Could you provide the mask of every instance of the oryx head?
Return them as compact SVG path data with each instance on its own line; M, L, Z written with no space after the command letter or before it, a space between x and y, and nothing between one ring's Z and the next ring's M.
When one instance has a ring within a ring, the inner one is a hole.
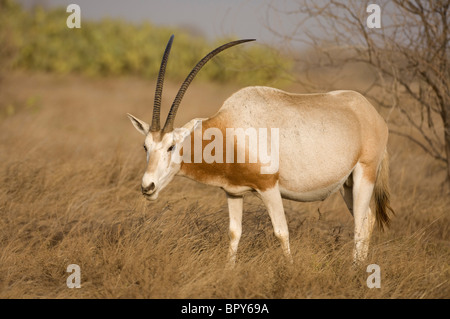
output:
M172 105L163 128L160 128L160 113L162 92L166 67L174 36L172 34L166 47L162 60L157 81L154 102L152 124L150 125L128 113L128 116L136 129L145 136L144 147L147 158L147 168L142 179L141 189L143 194L150 200L156 200L160 191L169 183L180 169L181 163L178 152L184 140L190 133L193 128L174 128L173 125L178 108L185 93L188 87L196 75L205 64L213 57L222 51L233 46L250 41L254 41L254 39L249 39L230 42L219 47L212 51L199 61L189 74L181 86Z

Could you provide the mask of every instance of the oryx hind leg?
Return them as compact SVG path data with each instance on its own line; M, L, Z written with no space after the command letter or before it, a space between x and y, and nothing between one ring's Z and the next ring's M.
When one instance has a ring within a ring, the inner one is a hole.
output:
M283 204L282 199L278 185L270 189L263 191L258 191L268 211L273 227L275 236L277 237L281 244L284 254L290 263L293 262L290 250L289 237L289 233L286 219Z
M351 174L340 190L340 192L348 209L352 216L353 216L353 175Z
M371 167L358 163L355 168L353 174L353 212L355 223L354 245L353 258L355 264L359 264L367 258L370 239L375 221L375 215L369 207L374 187L376 170Z

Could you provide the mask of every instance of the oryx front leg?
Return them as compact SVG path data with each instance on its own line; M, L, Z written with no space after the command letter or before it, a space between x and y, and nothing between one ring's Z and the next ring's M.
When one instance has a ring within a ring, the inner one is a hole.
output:
M359 164L355 168L353 175L353 179L354 183L353 188L353 213L355 222L355 226L353 260L355 264L360 264L367 258L370 239L375 221L375 217L369 206L375 184L370 180L374 177L369 176L372 170Z
M278 185L272 188L265 191L258 191L267 209L273 225L275 235L279 240L281 244L284 254L291 264L293 262L290 250L289 237L289 233L286 219L282 200Z
M228 255L228 266L232 268L235 264L238 246L242 232L242 225L243 203L243 197L237 197L227 194L228 205L229 211L229 220L230 218L229 231L230 243Z

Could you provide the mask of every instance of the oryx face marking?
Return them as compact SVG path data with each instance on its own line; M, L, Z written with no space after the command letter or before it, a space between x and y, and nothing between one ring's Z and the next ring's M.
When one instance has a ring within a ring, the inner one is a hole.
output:
M135 127L141 134L145 135L145 139L143 144L143 148L146 154L147 166L144 174L142 178L141 189L143 195L150 200L156 200L161 190L167 186L180 169L181 158L180 151L184 140L191 132L184 128L177 128L168 133L152 132L149 129L149 125L143 121L129 114L127 114Z
M174 131L164 134L161 139L159 132L149 132L146 137L144 143L144 149L146 153L147 161L147 166L142 179L141 189L144 196L150 200L156 200L160 191L166 187L178 172L180 168L179 152L182 142L182 136L178 130L174 130Z

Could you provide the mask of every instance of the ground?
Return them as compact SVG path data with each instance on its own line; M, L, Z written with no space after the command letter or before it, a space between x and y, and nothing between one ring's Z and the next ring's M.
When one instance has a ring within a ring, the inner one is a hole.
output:
M284 261L280 246L273 233L268 215L260 199L250 194L244 200L243 232L235 270L225 269L228 240L228 216L225 194L219 189L178 177L162 192L156 202L146 201L140 193L140 181L145 168L145 156L142 146L143 138L132 126L126 116L127 112L150 122L155 82L132 78L95 79L75 76L52 76L43 74L13 73L1 80L0 95L0 298L384 298L448 298L450 294L450 271L449 198L442 190L446 169L403 138L390 135L392 205L396 212L390 229L384 232L375 231L367 264L357 268L352 268L353 220L339 193L318 204L284 201L294 262L291 266ZM193 82L183 101L175 125L181 125L194 117L212 116L226 98L240 87ZM67 268L72 263L81 267L81 289L69 289L66 284ZM377 263L381 270L381 288L368 289L366 266ZM162 115L166 114L179 85L169 82L165 85Z

